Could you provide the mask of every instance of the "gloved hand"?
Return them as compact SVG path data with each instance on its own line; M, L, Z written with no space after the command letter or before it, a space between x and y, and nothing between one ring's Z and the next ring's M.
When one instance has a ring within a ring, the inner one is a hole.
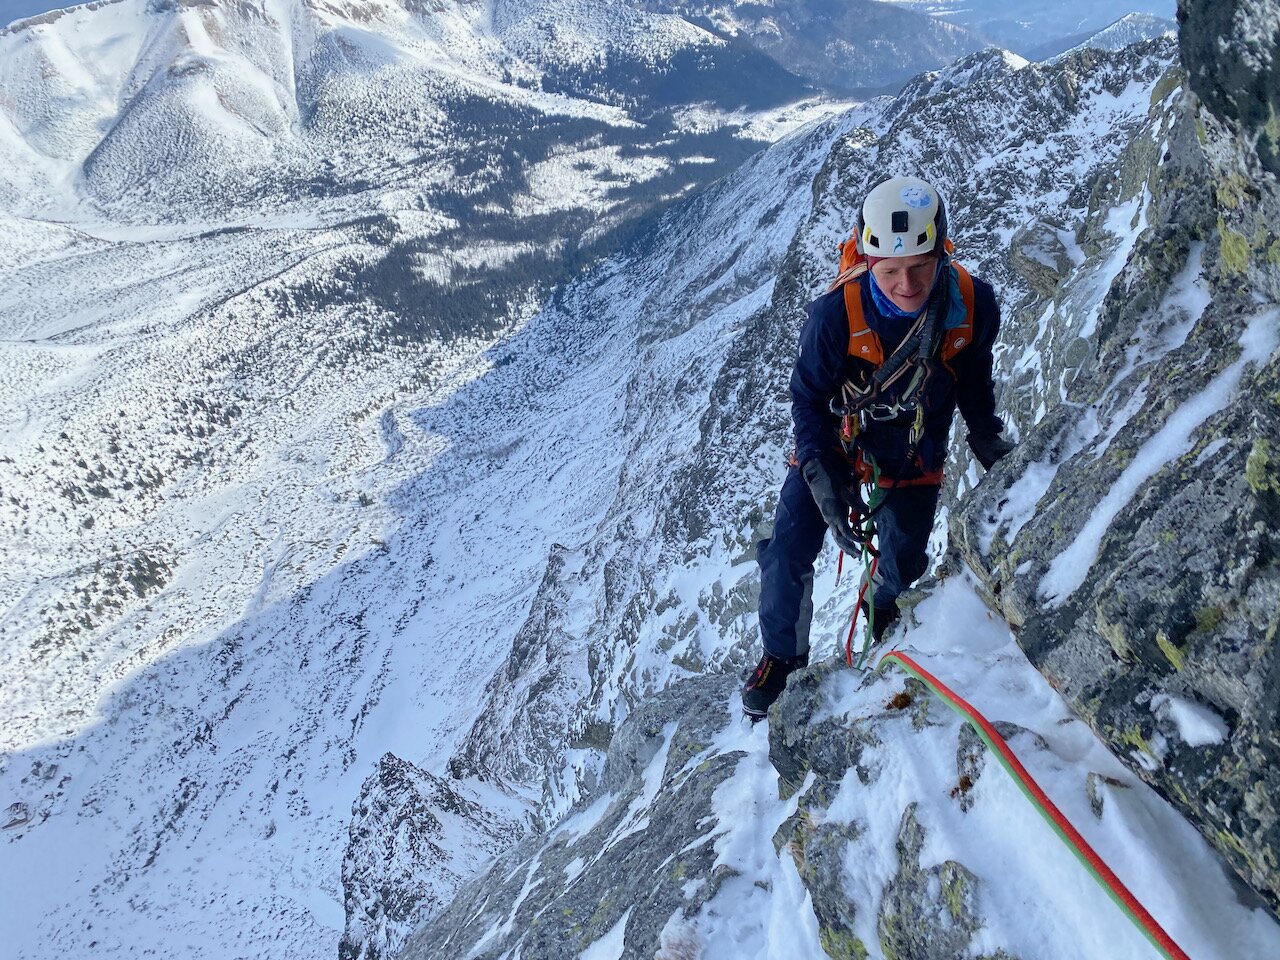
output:
M1014 442L1000 434L995 434L981 437L970 434L967 438L967 443L985 470L990 470L993 465L1013 450L1015 446Z
M862 548L848 520L849 506L838 494L833 479L819 458L815 457L807 461L802 467L802 473L809 486L812 495L839 548L849 554L857 554Z

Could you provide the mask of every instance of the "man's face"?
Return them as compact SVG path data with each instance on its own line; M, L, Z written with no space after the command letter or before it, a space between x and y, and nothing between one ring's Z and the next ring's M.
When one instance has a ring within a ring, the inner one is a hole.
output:
M925 304L931 291L939 259L933 252L909 257L888 258L877 261L871 268L879 287L900 310L911 313L918 312Z

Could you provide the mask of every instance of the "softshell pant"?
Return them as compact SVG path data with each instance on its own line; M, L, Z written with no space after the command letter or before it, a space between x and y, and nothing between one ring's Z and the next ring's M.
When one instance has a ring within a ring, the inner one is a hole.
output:
M799 469L793 466L786 477L776 510L773 536L758 543L757 556L761 571L760 626L765 653L786 659L807 653L813 608L812 597L814 565L828 529ZM874 606L886 607L927 570L927 544L931 533L940 491L939 486L914 486L889 489L875 519L881 552L874 590Z

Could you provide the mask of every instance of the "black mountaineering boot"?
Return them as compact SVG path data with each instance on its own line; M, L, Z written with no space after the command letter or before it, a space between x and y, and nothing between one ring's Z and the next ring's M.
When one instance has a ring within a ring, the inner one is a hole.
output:
M877 606L874 607L874 616L872 620L872 635L874 643L879 643L891 625L899 619L899 610L896 603L891 603L886 607ZM869 615L868 605L864 599L861 605L864 615Z
M743 714L754 723L765 718L769 708L785 688L788 675L795 670L808 664L808 654L786 659L774 657L766 652L750 675L742 691Z

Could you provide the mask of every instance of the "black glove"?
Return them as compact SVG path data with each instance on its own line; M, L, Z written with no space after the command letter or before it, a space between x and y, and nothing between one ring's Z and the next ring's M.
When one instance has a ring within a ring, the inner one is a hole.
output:
M809 486L812 495L839 548L848 554L857 554L863 546L856 538L848 520L849 506L838 494L833 479L819 458L815 457L806 462L802 468L802 473Z
M978 460L986 470L990 470L993 465L1013 450L1015 445L1013 441L1006 438L1001 434L996 434L985 436L977 436L970 434L967 438L968 444Z

